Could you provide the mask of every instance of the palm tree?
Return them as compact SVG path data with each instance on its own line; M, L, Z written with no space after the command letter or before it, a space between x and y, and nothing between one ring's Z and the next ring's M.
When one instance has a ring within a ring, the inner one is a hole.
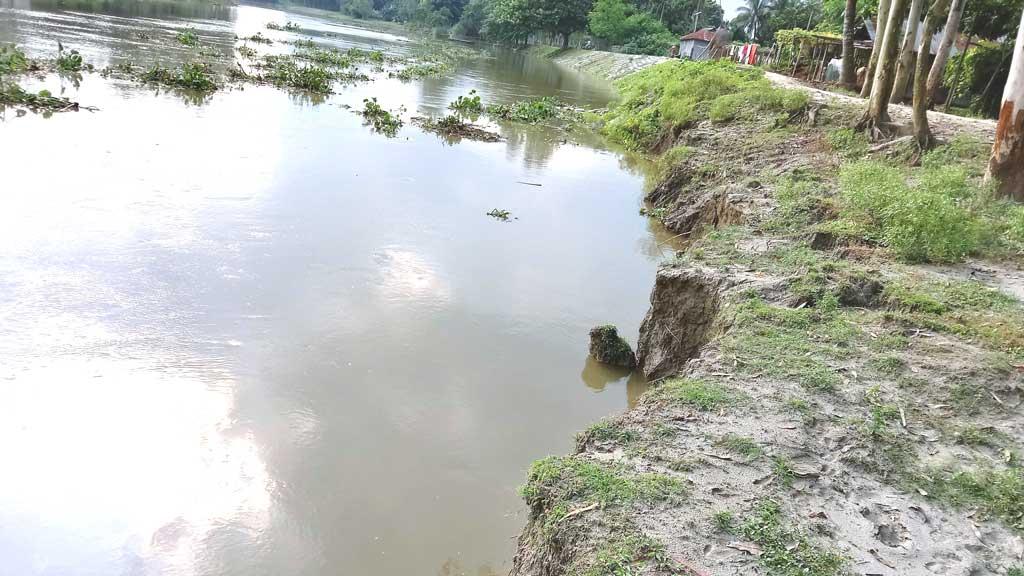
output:
M771 0L745 0L746 4L739 7L737 16L733 19L733 23L745 31L752 40L757 40L759 35L766 27L766 23L769 12L773 7Z

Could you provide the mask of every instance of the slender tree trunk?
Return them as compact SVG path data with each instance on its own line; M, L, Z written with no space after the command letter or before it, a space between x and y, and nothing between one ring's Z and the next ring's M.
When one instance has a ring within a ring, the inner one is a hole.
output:
M570 33L562 33L562 49L567 49L569 48L570 40Z
M856 82L854 34L856 13L857 0L846 0L842 40L842 59L841 84L848 89L852 90L856 90Z
M913 65L915 48L914 43L920 23L922 9L925 4L924 0L912 0L907 20L907 25L899 55L896 74L891 95L892 102L899 103L904 100Z
M997 191L1000 195L1024 203L1024 11L1022 11L1021 22L1019 27L1008 79L1004 90L1003 101L997 126L993 149L985 180L998 179Z
M971 38L968 37L964 50L958 59L952 85L943 107L943 112L948 112L956 96L957 89L960 82L965 62L968 52L971 47Z
M872 91L875 72L879 55L880 47L884 38L885 27L887 24L889 11L891 0L880 0L878 10L876 21L876 30L875 37L865 76L864 84L861 91L861 97L868 97Z
M857 126L869 132L873 140L886 136L887 126L890 122L888 114L888 106L895 69L895 59L898 36L895 32L902 15L905 0L892 0L885 34L882 45L879 50L879 55L872 89L867 110Z
M915 68L912 115L914 135L920 150L927 150L932 146L933 140L927 118L928 101L926 84L928 72L928 61L927 57L938 22L940 14L946 10L950 0L935 0L928 12L925 19L918 48L918 57Z
M941 43L927 79L927 97L930 108L933 103L938 89L941 85L952 46L959 34L959 26L966 2L966 0L952 0Z

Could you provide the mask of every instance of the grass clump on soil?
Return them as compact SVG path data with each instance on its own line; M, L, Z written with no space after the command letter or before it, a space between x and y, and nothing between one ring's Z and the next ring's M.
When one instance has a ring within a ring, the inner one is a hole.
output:
M544 97L536 99L517 102L512 104L494 105L488 106L486 110L491 117L501 120L529 124L538 124L543 122L555 120L562 121L572 121L578 118L578 113L570 107L553 97Z
M376 97L369 99L364 99L364 110L360 113L366 121L372 126L375 131L391 138L395 137L403 125L403 122L399 116L381 107L378 103Z
M616 82L622 99L603 116L603 131L607 136L631 149L644 150L652 148L664 131L706 119L725 121L765 113L797 113L806 107L808 98L804 91L774 88L758 69L743 69L728 61L710 61L702 62L673 60L645 69Z
M741 535L757 544L761 548L760 563L774 576L835 576L847 574L845 558L838 553L820 548L810 541L806 535L796 530L785 526L779 504L771 500L760 503L753 516L747 519L740 528Z
M769 304L754 296L738 304L733 328L723 340L723 351L734 360L738 369L747 374L757 374L771 377L792 379L809 389L817 391L831 391L836 389L843 379L828 360L844 357L848 354L847 347L856 334L856 327L846 319L845 314L825 307L788 308Z
M456 100L449 104L449 109L468 114L477 114L483 112L484 108L480 97L475 90L471 90L467 96L459 96Z
M1012 297L979 282L967 280L919 280L908 276L888 285L883 296L890 310L886 315L887 319L901 324L920 327L978 340L989 347L1016 357L1024 356L1024 307Z
M189 28L180 32L175 36L178 43L185 46L194 47L199 45L200 41L198 36L192 28Z
M581 576L630 576L643 573L644 566L653 565L661 571L671 573L671 562L663 545L655 540L642 534L629 534L625 536L617 536L599 548L594 556L593 564L583 572Z
M728 433L716 440L715 445L735 454L742 456L749 461L755 460L763 454L763 449L757 442L750 438Z
M925 154L921 168L905 168L874 160L851 162L841 167L839 182L840 189L839 218L824 227L840 236L858 239L888 247L899 259L909 262L958 262L969 256L999 256L1019 253L1024 247L1024 207L995 199L990 188L980 182L982 161L966 162L958 156L968 144L956 141Z
M183 63L180 68L175 70L156 65L139 75L139 80L146 83L155 84L200 92L210 92L218 89L218 85L212 75L212 69L206 64L197 62Z
M735 393L716 383L701 380L685 378L676 378L665 381L651 391L658 398L703 411L710 411L723 408L736 403L738 399Z
M663 474L651 473L635 473L622 466L599 463L577 457L560 457L552 456L534 462L528 474L527 483L520 488L520 493L531 507L548 508L571 501L595 502L602 506L623 506L635 503L654 503L678 499L686 493L685 485L681 481Z
M923 471L917 475L916 485L929 496L954 507L970 507L978 510L988 517L997 518L1016 530L1024 532L1024 469L1018 468L997 469L985 468L974 470L964 470L953 472L935 469Z
M613 442L622 445L630 444L640 439L637 432L622 427L620 423L605 420L597 423L578 435L580 437L585 437L598 442Z

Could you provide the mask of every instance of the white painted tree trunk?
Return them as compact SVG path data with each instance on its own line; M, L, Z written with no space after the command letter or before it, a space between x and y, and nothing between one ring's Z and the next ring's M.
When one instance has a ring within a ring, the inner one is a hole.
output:
M1022 11L1021 21L1014 49L1009 76L1004 90L1003 101L997 126L994 145L985 180L997 179L999 195L1013 199L1019 202L1024 202L1024 11Z
M905 95L913 67L915 49L914 42L916 38L924 4L924 0L912 0L906 30L904 35L891 96L891 102L900 103L905 99Z
M938 89L942 82L945 74L945 70L952 46L959 34L960 22L967 0L953 0L950 8L941 43L927 79L927 97L929 104L933 103Z

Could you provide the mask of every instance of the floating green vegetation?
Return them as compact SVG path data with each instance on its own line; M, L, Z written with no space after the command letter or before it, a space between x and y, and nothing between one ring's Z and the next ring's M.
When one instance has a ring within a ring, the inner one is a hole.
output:
M273 44L273 40L264 36L263 36L261 32L257 32L251 36L239 38L242 40L247 42L251 42L259 44Z
M655 473L635 473L621 466L600 463L577 457L556 457L552 456L534 462L529 471L527 482L520 490L521 495L532 507L549 508L568 501L594 502L604 506L616 505L623 506L638 502L653 503L681 498L686 492L684 484L675 478Z
M451 65L440 63L422 63L407 66L396 72L391 72L389 76L405 81L421 78L436 77L443 75L451 70Z
M683 378L676 378L665 381L651 391L655 397L666 400L703 411L710 411L726 407L738 401L737 395L719 384L702 380Z
M836 576L845 574L846 560L838 553L822 549L813 544L806 535L796 530L784 526L780 506L775 502L770 500L761 503L750 518L740 527L741 534L761 547L760 563L772 574L778 576Z
M256 50L246 45L237 46L236 50L241 58L251 59L255 59L258 54Z
M485 130L463 120L454 115L449 115L437 120L419 117L412 120L424 130L437 134L449 142L456 142L464 138L466 139L487 142L497 142L502 139L498 134Z
M275 85L300 89L321 94L330 94L334 76L324 68L318 66L308 65L301 66L297 65L293 58L285 56L267 56L260 66L263 72L259 78Z
M30 69L32 63L23 52L13 45L4 44L0 44L0 76L7 74L15 74L27 71Z
M194 47L199 45L200 39L193 28L189 28L178 33L176 37L177 42L185 46Z
M323 66L331 66L339 68L347 68L352 66L353 62L352 58L343 52L335 49L313 48L302 50L296 53L297 57L310 61Z
M58 55L55 63L58 71L65 72L79 72L83 69L84 65L83 59L80 53L75 49L65 51L62 44L58 43Z
M283 25L279 24L275 22L268 22L265 26L268 30L283 31L292 31L292 32L301 30L301 27L296 23L288 21Z
M403 122L399 116L381 107L375 97L370 99L364 99L364 108L361 113L363 117L373 128L377 132L393 138L403 126Z
M926 470L918 474L915 483L919 489L923 490L931 497L955 507L974 507L989 517L998 518L1016 530L1024 531L1024 469L1020 468L995 469L991 468L954 471L936 469Z
M581 118L581 114L573 108L553 97L544 97L536 99L518 102L508 105L492 105L487 107L486 111L491 117L501 120L532 124L537 124L549 121L574 122Z
M470 91L468 96L460 96L453 102L449 104L449 109L468 114L477 114L483 112L484 108L480 98L475 89Z
M156 65L138 76L142 82L172 87L199 92L211 92L218 89L218 85L213 77L211 68L208 64L197 62L183 63L178 69L171 69Z
M749 118L767 111L794 115L806 108L808 97L804 91L774 88L759 69L744 69L727 60L702 62L673 60L642 70L617 82L622 99L603 116L604 125L603 132L613 140L635 150L646 150L653 146L664 131L705 119L720 121Z
M0 82L0 106L22 106L36 112L50 113L54 112L75 111L79 109L79 104L66 98L55 96L48 90L42 90L37 93L27 91L15 84Z
M495 208L485 214L495 219L506 222L510 221L511 217L511 213L507 210L499 209Z

